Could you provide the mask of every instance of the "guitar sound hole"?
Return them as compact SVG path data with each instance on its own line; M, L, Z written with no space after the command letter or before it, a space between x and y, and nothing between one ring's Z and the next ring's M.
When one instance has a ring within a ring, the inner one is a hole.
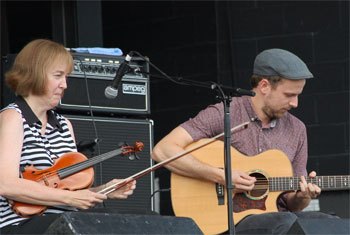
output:
M248 193L251 197L260 197L264 195L267 192L268 188L268 181L264 175L260 173L256 172L251 174L249 175L253 177L254 177L258 180L255 183L253 190Z

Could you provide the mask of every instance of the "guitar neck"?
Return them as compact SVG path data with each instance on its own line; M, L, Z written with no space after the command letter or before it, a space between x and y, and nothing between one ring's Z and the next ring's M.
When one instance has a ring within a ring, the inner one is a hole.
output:
M350 176L348 175L337 175L335 176L317 176L314 178L306 177L306 181L309 183L315 184L319 186L323 191L342 190L350 189ZM269 178L269 190L272 191L283 191L296 190L300 190L300 177L273 177Z

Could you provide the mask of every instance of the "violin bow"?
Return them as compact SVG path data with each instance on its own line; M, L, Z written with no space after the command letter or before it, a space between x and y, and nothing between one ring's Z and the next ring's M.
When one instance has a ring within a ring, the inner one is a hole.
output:
M101 193L107 195L116 190L124 186L134 180L136 180L153 171L165 165L186 155L205 146L210 144L224 136L224 132L220 134L207 140L202 143L182 152L155 165L141 171L129 177L124 179L119 182L109 186L99 191L98 193ZM247 128L249 123L250 122L244 122L232 128L231 129L231 134L233 134L241 131Z

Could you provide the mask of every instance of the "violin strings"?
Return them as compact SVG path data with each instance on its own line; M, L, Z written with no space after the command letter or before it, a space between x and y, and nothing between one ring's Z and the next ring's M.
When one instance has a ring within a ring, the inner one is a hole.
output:
M78 163L74 165L63 168L57 171L61 172L59 173L64 173L69 175L76 172L78 168L79 169L84 169L96 164L103 160L104 158L108 159L114 156L119 155L122 151L119 149L118 149L100 155L82 162Z
M79 171L78 169L82 170L96 164L105 158L108 159L112 157L121 154L118 152L122 152L121 149L117 149L100 155L95 157L75 164L70 166L65 167L56 171L50 171L43 174L38 177L34 180L36 182L49 181L51 178L59 176L64 176L63 178Z

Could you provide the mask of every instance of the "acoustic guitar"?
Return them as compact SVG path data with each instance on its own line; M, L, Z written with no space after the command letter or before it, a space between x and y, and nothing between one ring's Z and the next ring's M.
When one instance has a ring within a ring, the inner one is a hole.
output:
M241 193L233 193L232 203L234 223L237 224L245 217L252 214L258 214L278 211L276 202L280 194L286 191L299 190L300 177L293 177L292 167L289 159L282 151L276 150L269 150L255 156L247 157L231 147L231 161L232 169L238 169L249 174L257 179L254 189L252 191ZM226 190L223 185L213 183L179 175L172 172L171 177L171 197L173 209L176 216L183 217L190 217L195 221L204 234L216 234L224 232L228 230L227 199ZM224 143L221 141L216 141L191 153L195 158L204 163L220 168L224 168ZM350 175L337 175L335 176L318 176L314 178L310 178L306 177L306 181L318 185L323 191L349 189ZM197 145L206 140L203 139L186 147L188 148Z

